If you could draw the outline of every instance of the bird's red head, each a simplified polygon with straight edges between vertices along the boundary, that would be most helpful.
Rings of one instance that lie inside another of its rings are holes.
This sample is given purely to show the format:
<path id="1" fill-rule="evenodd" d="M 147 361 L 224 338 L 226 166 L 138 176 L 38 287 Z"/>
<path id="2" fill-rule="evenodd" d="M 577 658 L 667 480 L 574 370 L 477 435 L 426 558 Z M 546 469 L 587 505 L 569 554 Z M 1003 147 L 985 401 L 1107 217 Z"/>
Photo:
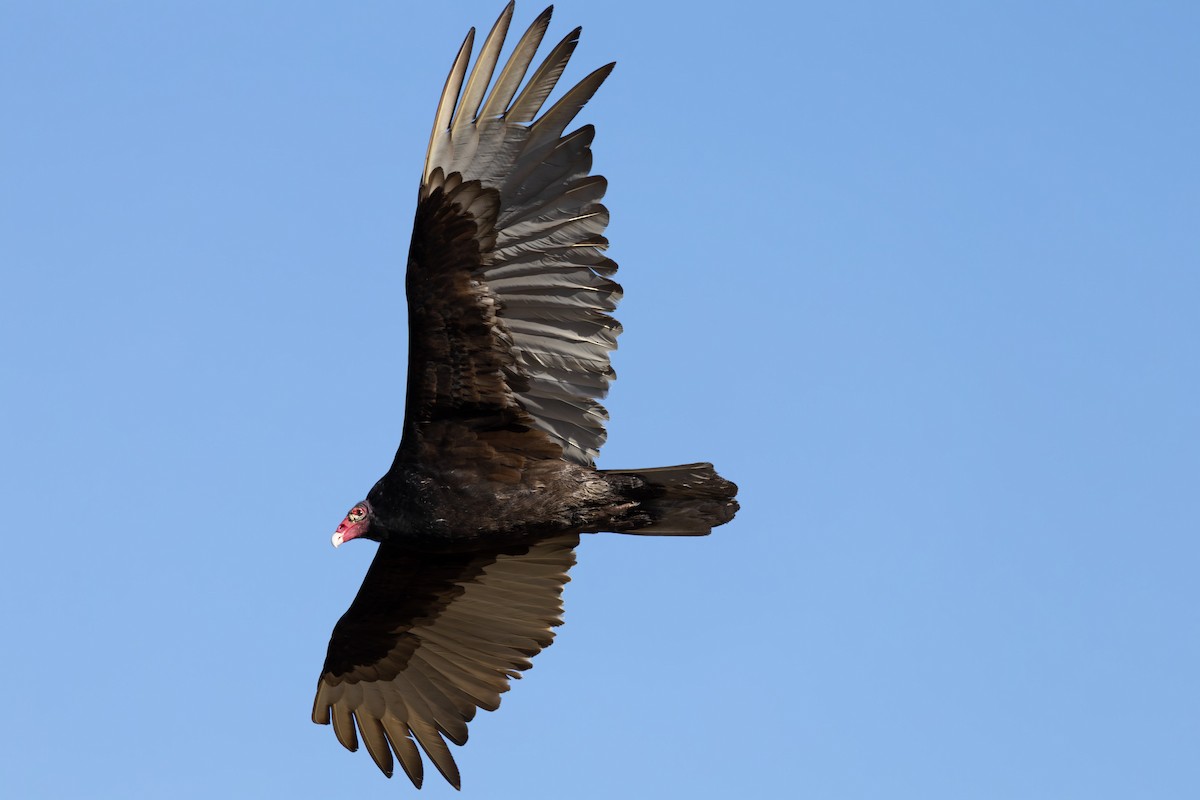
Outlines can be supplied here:
<path id="1" fill-rule="evenodd" d="M 332 537 L 332 546 L 337 547 L 346 541 L 363 536 L 368 530 L 370 526 L 370 507 L 368 502 L 364 500 L 353 507 L 339 525 Z"/>

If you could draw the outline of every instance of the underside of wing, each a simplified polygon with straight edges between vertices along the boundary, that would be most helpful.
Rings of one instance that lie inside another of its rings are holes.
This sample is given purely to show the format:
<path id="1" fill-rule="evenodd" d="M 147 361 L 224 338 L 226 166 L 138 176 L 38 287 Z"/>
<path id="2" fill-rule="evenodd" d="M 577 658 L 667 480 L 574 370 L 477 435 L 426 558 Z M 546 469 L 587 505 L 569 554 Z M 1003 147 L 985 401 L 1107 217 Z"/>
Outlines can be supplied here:
<path id="1" fill-rule="evenodd" d="M 460 787 L 459 771 L 445 741 L 461 745 L 467 741 L 467 725 L 479 708 L 494 711 L 512 679 L 531 666 L 530 659 L 551 643 L 562 616 L 561 595 L 579 538 L 574 533 L 536 543 L 472 553 L 417 553 L 393 544 L 382 543 L 356 599 L 334 629 L 314 703 L 313 721 L 333 725 L 337 738 L 347 749 L 356 750 L 360 736 L 375 763 L 390 778 L 395 759 L 417 787 L 423 782 L 423 765 L 417 745 L 452 786 Z"/>
<path id="2" fill-rule="evenodd" d="M 526 78 L 549 23 L 550 8 L 533 22 L 497 73 L 499 57 L 514 7 L 509 4 L 484 42 L 472 69 L 467 71 L 475 35 L 469 34 L 453 65 L 438 107 L 422 178 L 421 202 L 409 261 L 410 375 L 408 415 L 489 417 L 504 409 L 518 412 L 504 424 L 529 424 L 559 447 L 566 459 L 590 466 L 605 438 L 606 411 L 599 402 L 614 376 L 609 357 L 621 328 L 611 315 L 622 293 L 612 278 L 617 265 L 605 256 L 608 211 L 601 202 L 607 184 L 601 176 L 590 176 L 593 127 L 563 132 L 611 71 L 611 64 L 591 73 L 542 112 L 578 41 L 579 28 L 567 35 Z M 459 337 L 459 352 L 450 361 L 435 354 L 452 337 Z M 437 319 L 421 319 L 429 309 L 454 304 Z M 443 317 L 459 319 L 461 330 L 449 333 Z"/>

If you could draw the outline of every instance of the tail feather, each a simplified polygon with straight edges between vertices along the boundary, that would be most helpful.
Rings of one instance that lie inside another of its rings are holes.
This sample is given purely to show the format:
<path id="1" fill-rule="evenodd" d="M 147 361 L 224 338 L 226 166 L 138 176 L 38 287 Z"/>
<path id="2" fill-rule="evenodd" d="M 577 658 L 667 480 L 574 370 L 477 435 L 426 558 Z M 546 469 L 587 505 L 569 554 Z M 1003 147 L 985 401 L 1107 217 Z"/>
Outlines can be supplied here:
<path id="1" fill-rule="evenodd" d="M 604 470 L 604 475 L 627 497 L 637 503 L 634 524 L 619 532 L 643 535 L 663 535 L 696 536 L 709 534 L 712 528 L 730 521 L 740 508 L 735 498 L 737 485 L 718 476 L 710 462 L 634 470 Z"/>

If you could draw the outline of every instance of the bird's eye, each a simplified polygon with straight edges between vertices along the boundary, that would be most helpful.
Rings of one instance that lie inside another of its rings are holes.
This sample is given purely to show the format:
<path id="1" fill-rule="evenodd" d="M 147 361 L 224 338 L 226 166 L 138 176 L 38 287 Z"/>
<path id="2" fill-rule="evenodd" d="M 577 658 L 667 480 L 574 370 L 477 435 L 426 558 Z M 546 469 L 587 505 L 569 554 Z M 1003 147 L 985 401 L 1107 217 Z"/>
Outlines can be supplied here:
<path id="1" fill-rule="evenodd" d="M 366 515 L 366 511 L 364 507 L 360 505 L 355 507 L 349 512 L 348 517 L 349 521 L 353 523 L 361 521 Z"/>

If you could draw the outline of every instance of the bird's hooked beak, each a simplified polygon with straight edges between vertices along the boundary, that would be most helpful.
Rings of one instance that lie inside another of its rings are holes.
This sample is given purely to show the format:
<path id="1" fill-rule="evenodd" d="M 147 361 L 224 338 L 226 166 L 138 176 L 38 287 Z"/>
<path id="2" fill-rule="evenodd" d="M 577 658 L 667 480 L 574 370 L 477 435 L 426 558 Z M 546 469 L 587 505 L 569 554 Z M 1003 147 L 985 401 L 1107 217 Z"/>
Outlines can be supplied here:
<path id="1" fill-rule="evenodd" d="M 335 548 L 349 540 L 363 536 L 370 527 L 369 507 L 365 501 L 358 504 L 352 508 L 338 526 L 332 537 L 332 543 Z"/>

